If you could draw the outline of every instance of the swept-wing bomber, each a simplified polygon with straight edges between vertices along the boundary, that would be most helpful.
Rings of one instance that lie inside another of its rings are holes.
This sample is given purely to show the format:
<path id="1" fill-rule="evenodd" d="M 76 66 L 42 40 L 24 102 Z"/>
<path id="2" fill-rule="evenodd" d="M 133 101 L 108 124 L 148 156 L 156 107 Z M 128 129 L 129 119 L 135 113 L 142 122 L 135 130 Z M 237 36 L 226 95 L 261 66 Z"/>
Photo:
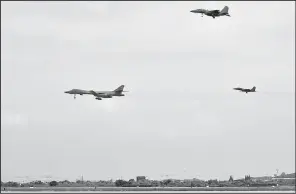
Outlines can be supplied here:
<path id="1" fill-rule="evenodd" d="M 128 91 L 123 91 L 124 85 L 122 85 L 116 89 L 112 91 L 100 91 L 88 90 L 74 89 L 67 91 L 65 91 L 65 93 L 72 94 L 74 94 L 74 99 L 76 99 L 76 95 L 93 95 L 95 96 L 97 100 L 102 100 L 102 98 L 112 98 L 114 96 L 126 96 L 122 93 Z"/>

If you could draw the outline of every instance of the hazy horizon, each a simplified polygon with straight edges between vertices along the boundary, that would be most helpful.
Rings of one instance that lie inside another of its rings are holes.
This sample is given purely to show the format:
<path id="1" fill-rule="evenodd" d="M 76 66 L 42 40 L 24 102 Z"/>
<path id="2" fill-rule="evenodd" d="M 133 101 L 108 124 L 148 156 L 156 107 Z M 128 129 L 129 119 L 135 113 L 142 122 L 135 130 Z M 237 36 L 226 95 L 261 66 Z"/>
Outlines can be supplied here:
<path id="1" fill-rule="evenodd" d="M 295 2 L 271 2 L 211 1 L 133 2 L 115 1 L 111 2 L 1 2 L 1 177 L 2 181 L 16 180 L 24 176 L 39 178 L 50 176 L 60 179 L 74 180 L 83 175 L 85 180 L 129 179 L 138 176 L 147 176 L 152 179 L 164 179 L 166 174 L 173 178 L 191 178 L 228 180 L 230 174 L 235 178 L 242 178 L 246 175 L 257 176 L 272 175 L 277 172 L 295 173 Z M 126 96 L 98 101 L 92 96 L 77 96 L 76 100 L 64 91 L 76 88 L 88 90 L 113 90 L 125 84 Z M 214 18 L 191 13 L 191 9 L 222 9 L 225 5 L 229 6 L 229 16 Z M 258 92 L 246 94 L 231 89 L 238 86 L 248 88 L 257 87 Z"/>

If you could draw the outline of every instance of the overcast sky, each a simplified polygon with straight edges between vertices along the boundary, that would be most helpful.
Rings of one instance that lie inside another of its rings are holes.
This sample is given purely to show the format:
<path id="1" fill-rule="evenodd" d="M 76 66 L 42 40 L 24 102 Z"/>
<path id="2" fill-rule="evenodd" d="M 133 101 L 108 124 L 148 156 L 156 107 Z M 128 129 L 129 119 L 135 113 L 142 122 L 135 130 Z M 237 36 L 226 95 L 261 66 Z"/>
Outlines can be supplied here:
<path id="1" fill-rule="evenodd" d="M 129 2 L 119 1 L 115 2 L 1 2 L 1 181 L 15 180 L 19 177 L 28 176 L 34 179 L 50 176 L 62 179 L 75 180 L 81 175 L 88 180 L 131 178 L 142 175 L 159 180 L 168 174 L 172 178 L 228 179 L 230 175 L 239 178 L 247 174 L 252 176 L 273 175 L 277 170 L 288 173 L 295 172 L 295 2 L 211 2 Z M 127 96 L 98 101 L 92 96 L 77 96 L 76 100 L 64 91 L 76 88 L 90 90 L 113 90 L 124 83 Z M 192 13 L 191 9 L 222 9 L 225 5 L 229 6 L 230 17 L 213 18 Z M 248 88 L 256 86 L 259 93 L 241 93 L 231 89 L 238 86 Z"/>

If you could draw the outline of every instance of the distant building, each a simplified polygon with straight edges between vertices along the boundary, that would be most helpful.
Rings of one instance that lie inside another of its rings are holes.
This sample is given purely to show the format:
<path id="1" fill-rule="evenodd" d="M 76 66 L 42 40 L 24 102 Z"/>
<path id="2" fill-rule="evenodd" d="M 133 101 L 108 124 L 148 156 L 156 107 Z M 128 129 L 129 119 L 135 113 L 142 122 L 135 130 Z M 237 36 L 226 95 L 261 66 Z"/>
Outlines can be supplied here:
<path id="1" fill-rule="evenodd" d="M 137 176 L 137 182 L 146 180 L 146 177 L 144 176 Z"/>
<path id="2" fill-rule="evenodd" d="M 272 178 L 272 180 L 295 180 L 295 178 L 281 178 L 276 177 Z"/>
<path id="3" fill-rule="evenodd" d="M 256 182 L 259 181 L 268 181 L 272 180 L 272 177 L 270 176 L 264 176 L 260 177 L 251 177 L 251 181 L 252 180 Z"/>
<path id="4" fill-rule="evenodd" d="M 295 177 L 295 173 L 287 174 L 283 173 L 279 176 L 275 176 L 272 178 L 277 179 L 295 179 L 296 175 Z"/>
<path id="5" fill-rule="evenodd" d="M 237 182 L 238 181 L 244 181 L 246 179 L 242 178 L 239 178 L 241 179 L 237 179 L 233 180 Z"/>
<path id="6" fill-rule="evenodd" d="M 182 180 L 185 182 L 196 181 L 202 181 L 202 180 L 195 178 L 191 179 L 186 179 Z"/>

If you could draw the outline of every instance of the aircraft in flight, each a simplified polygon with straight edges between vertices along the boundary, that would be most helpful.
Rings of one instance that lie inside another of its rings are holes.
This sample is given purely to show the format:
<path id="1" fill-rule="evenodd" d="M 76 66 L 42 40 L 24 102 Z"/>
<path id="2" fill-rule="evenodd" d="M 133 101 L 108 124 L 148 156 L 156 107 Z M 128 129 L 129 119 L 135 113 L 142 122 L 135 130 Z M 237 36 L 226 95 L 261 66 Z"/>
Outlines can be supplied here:
<path id="1" fill-rule="evenodd" d="M 204 13 L 205 15 L 213 17 L 213 18 L 223 16 L 227 16 L 231 17 L 230 16 L 228 12 L 229 9 L 228 6 L 225 6 L 221 11 L 219 10 L 214 10 L 198 9 L 192 10 L 189 12 L 196 13 L 200 13 L 203 15 L 201 16 L 202 18 Z"/>
<path id="2" fill-rule="evenodd" d="M 239 90 L 239 91 L 248 93 L 249 92 L 256 92 L 256 87 L 255 86 L 251 89 L 246 89 L 238 87 L 236 88 L 232 88 L 235 90 Z"/>
<path id="3" fill-rule="evenodd" d="M 67 91 L 65 91 L 65 93 L 72 94 L 74 94 L 74 99 L 76 99 L 76 95 L 93 95 L 95 96 L 97 100 L 102 100 L 102 98 L 112 98 L 114 96 L 126 96 L 122 93 L 128 91 L 123 91 L 124 85 L 122 85 L 116 89 L 112 91 L 99 91 L 89 90 L 74 89 Z"/>

